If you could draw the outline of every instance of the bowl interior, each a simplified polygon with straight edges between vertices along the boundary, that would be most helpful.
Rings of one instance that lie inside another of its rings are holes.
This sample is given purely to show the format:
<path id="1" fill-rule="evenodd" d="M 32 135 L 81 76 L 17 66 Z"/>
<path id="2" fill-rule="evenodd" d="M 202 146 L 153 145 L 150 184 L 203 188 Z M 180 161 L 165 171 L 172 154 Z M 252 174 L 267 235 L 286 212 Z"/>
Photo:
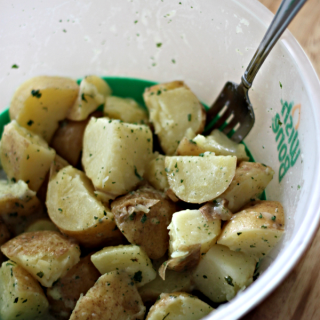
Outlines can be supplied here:
<path id="1" fill-rule="evenodd" d="M 183 0 L 174 2 L 165 0 L 152 2 L 145 0 L 116 2 L 112 0 L 70 1 L 56 0 L 53 4 L 31 0 L 27 1 L 6 1 L 0 14 L 1 50 L 0 80 L 1 110 L 8 106 L 15 88 L 26 79 L 36 75 L 57 75 L 80 78 L 88 74 L 131 77 L 160 82 L 176 80 L 184 80 L 203 102 L 210 106 L 226 81 L 239 81 L 273 16 L 257 1 L 213 0 L 209 1 Z M 238 318 L 257 303 L 281 281 L 306 248 L 319 222 L 319 201 L 316 196 L 319 191 L 319 130 L 316 125 L 319 121 L 320 89 L 319 82 L 308 60 L 289 32 L 286 32 L 270 54 L 256 78 L 250 96 L 256 117 L 255 127 L 244 141 L 256 160 L 272 166 L 276 173 L 266 191 L 268 199 L 280 201 L 284 206 L 286 214 L 286 233 L 281 242 L 262 263 L 263 274 L 252 286 L 238 296 L 226 306 L 211 315 L 207 319 Z M 125 90 L 133 90 L 128 83 Z M 15 63 L 19 68 L 11 68 Z"/>

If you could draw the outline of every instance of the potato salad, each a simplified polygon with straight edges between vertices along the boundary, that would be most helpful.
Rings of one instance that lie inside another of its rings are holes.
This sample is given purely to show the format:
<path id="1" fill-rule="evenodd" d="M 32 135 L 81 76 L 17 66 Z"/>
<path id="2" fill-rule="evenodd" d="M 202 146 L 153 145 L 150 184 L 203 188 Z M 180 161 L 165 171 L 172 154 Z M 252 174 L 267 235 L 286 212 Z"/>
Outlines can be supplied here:
<path id="1" fill-rule="evenodd" d="M 205 108 L 187 85 L 180 80 L 147 87 L 143 94 L 144 107 L 131 98 L 112 95 L 112 89 L 104 79 L 91 74 L 78 82 L 68 78 L 52 76 L 38 76 L 23 83 L 14 93 L 9 109 L 10 121 L 4 127 L 0 145 L 0 162 L 7 179 L 0 181 L 0 320 L 32 320 L 36 319 L 105 320 L 199 320 L 215 310 L 219 303 L 230 301 L 236 294 L 249 286 L 257 276 L 257 265 L 280 240 L 284 232 L 285 216 L 283 206 L 277 201 L 260 200 L 262 193 L 273 178 L 274 172 L 270 166 L 250 161 L 243 144 L 237 144 L 217 129 L 204 134 L 206 119 Z"/>

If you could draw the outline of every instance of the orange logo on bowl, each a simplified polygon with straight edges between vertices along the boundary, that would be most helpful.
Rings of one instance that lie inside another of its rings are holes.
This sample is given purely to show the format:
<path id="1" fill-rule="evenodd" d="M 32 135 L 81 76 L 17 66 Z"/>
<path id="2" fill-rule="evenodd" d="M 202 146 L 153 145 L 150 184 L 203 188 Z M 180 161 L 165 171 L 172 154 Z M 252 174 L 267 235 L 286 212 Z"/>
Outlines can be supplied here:
<path id="1" fill-rule="evenodd" d="M 281 100 L 282 109 L 281 110 L 281 115 L 277 112 L 272 121 L 272 131 L 276 134 L 275 138 L 276 144 L 277 142 L 278 157 L 280 165 L 278 178 L 280 183 L 288 171 L 290 167 L 294 166 L 300 154 L 298 131 L 298 129 L 300 122 L 301 108 L 301 104 L 297 104 L 293 107 L 293 102 L 287 103 L 289 102 Z"/>

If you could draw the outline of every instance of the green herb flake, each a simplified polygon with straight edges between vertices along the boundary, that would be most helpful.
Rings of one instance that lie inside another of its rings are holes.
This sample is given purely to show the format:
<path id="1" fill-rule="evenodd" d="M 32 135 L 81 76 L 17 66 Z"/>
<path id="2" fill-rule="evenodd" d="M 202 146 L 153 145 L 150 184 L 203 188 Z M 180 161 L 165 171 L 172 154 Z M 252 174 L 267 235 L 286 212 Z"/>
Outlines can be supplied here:
<path id="1" fill-rule="evenodd" d="M 228 276 L 224 278 L 227 283 L 231 286 L 234 287 L 233 281 L 232 277 Z"/>
<path id="2" fill-rule="evenodd" d="M 242 233 L 243 232 L 238 232 L 237 234 L 239 237 Z"/>
<path id="3" fill-rule="evenodd" d="M 174 65 L 176 62 L 176 61 L 177 60 L 173 59 L 171 60 Z"/>
<path id="4" fill-rule="evenodd" d="M 14 64 L 10 67 L 13 69 L 18 69 L 20 67 L 16 64 Z"/>
<path id="5" fill-rule="evenodd" d="M 87 102 L 86 97 L 85 99 L 85 95 L 83 92 L 81 95 L 81 100 Z"/>
<path id="6" fill-rule="evenodd" d="M 40 90 L 32 90 L 31 93 L 32 96 L 38 98 L 39 98 L 43 95 L 40 93 Z"/>
<path id="7" fill-rule="evenodd" d="M 257 217 L 261 219 L 263 218 L 262 213 L 261 212 L 259 216 Z"/>
<path id="8" fill-rule="evenodd" d="M 147 218 L 146 214 L 143 214 L 143 215 L 140 221 L 142 222 L 140 223 L 145 223 L 147 219 Z"/>
<path id="9" fill-rule="evenodd" d="M 156 45 L 159 49 L 162 45 L 162 43 L 157 43 Z"/>
<path id="10" fill-rule="evenodd" d="M 142 280 L 142 273 L 141 271 L 137 271 L 132 278 L 132 280 L 136 281 L 134 282 L 139 282 L 139 284 Z"/>
<path id="11" fill-rule="evenodd" d="M 17 303 L 19 299 L 19 297 L 17 297 L 14 299 L 14 303 Z"/>
<path id="12" fill-rule="evenodd" d="M 188 114 L 188 121 L 190 122 L 192 118 L 192 115 L 190 114 Z"/>
<path id="13" fill-rule="evenodd" d="M 136 166 L 134 166 L 134 172 L 136 176 L 140 181 L 144 179 L 139 175 L 139 174 L 137 170 Z"/>
<path id="14" fill-rule="evenodd" d="M 276 216 L 274 216 L 270 219 L 274 221 L 276 220 Z"/>
<path id="15" fill-rule="evenodd" d="M 282 83 L 279 81 L 280 88 L 282 89 Z"/>
<path id="16" fill-rule="evenodd" d="M 28 126 L 30 126 L 35 122 L 33 120 L 29 120 L 27 123 Z"/>
<path id="17" fill-rule="evenodd" d="M 44 275 L 45 274 L 41 271 L 36 274 L 39 278 L 42 278 Z"/>
<path id="18" fill-rule="evenodd" d="M 62 208 L 58 208 L 58 211 L 63 212 Z"/>

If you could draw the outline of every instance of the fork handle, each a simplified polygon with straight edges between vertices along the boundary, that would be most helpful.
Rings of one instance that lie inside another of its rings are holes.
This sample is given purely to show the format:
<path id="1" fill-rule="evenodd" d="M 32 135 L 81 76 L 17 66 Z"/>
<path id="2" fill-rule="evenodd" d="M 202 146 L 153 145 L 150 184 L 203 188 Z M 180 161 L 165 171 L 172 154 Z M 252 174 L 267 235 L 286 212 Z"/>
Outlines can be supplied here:
<path id="1" fill-rule="evenodd" d="M 291 21 L 295 16 L 307 0 L 283 0 L 279 8 L 266 33 L 253 57 L 248 66 L 244 74 L 241 79 L 242 83 L 245 87 L 249 89 L 252 85 L 254 79 L 261 66 L 275 44 Z"/>

